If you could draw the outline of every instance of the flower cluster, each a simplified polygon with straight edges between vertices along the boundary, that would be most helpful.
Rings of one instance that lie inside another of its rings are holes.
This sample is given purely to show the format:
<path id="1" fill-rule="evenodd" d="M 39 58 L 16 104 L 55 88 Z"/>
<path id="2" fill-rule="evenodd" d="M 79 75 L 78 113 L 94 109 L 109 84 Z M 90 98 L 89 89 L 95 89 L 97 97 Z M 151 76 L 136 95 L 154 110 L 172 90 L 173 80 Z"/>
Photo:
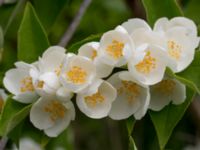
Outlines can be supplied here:
<path id="1" fill-rule="evenodd" d="M 103 34 L 99 42 L 90 42 L 83 45 L 78 49 L 78 54 L 67 53 L 64 48 L 57 46 L 53 46 L 47 49 L 39 59 L 39 60 L 31 64 L 20 62 L 15 63 L 16 68 L 12 69 L 7 72 L 3 81 L 6 88 L 13 94 L 15 100 L 24 103 L 33 103 L 30 113 L 30 119 L 34 126 L 41 130 L 51 137 L 55 137 L 63 131 L 75 117 L 75 112 L 73 98 L 76 98 L 76 103 L 79 109 L 88 117 L 97 119 L 108 116 L 113 119 L 117 120 L 126 119 L 132 115 L 137 119 L 141 119 L 146 113 L 148 109 L 159 111 L 171 102 L 176 105 L 184 102 L 186 95 L 186 89 L 184 84 L 173 78 L 168 77 L 165 72 L 167 66 L 175 73 L 180 72 L 190 65 L 194 57 L 195 49 L 199 43 L 199 38 L 197 35 L 197 29 L 193 21 L 183 17 L 177 17 L 170 20 L 163 18 L 159 19 L 155 24 L 153 30 L 144 20 L 138 19 L 131 19 L 118 26 L 114 29 Z M 112 71 L 117 67 L 124 71 Z"/>

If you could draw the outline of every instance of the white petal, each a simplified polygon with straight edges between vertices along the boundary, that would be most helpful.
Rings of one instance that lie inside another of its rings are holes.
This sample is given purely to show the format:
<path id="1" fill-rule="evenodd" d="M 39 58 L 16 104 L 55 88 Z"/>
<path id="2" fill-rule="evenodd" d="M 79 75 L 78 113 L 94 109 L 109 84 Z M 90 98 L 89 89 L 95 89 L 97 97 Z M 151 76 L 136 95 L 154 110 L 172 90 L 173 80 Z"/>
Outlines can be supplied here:
<path id="1" fill-rule="evenodd" d="M 135 92 L 134 95 L 130 91 L 124 92 L 124 85 L 122 84 L 122 80 L 119 77 L 120 73 L 124 73 L 122 71 L 111 76 L 108 80 L 108 82 L 109 82 L 117 89 L 118 93 L 116 100 L 113 102 L 111 110 L 109 114 L 109 116 L 113 119 L 118 120 L 125 119 L 137 112 L 139 109 L 145 107 L 146 110 L 146 105 L 144 106 L 141 105 L 146 104 L 147 94 L 146 88 L 142 88 L 144 87 L 138 85 L 137 87 L 139 91 L 138 92 L 139 95 L 135 96 Z M 138 112 L 138 114 L 136 114 L 137 118 L 138 120 L 140 116 L 143 116 L 144 112 L 147 112 L 144 110 L 140 110 L 143 112 Z M 129 79 L 125 79 L 127 80 L 123 80 L 123 81 L 127 81 L 133 83 L 135 83 Z M 142 103 L 141 101 L 142 98 Z M 143 101 L 144 98 L 144 103 Z"/>
<path id="2" fill-rule="evenodd" d="M 158 32 L 165 32 L 168 28 L 169 24 L 169 20 L 165 17 L 163 17 L 159 19 L 155 22 L 153 31 Z"/>
<path id="3" fill-rule="evenodd" d="M 14 96 L 13 98 L 18 101 L 22 103 L 28 103 L 26 104 L 31 103 L 32 103 L 36 101 L 39 97 L 36 93 L 37 92 L 23 92 L 25 93 L 21 93 L 19 94 Z"/>
<path id="4" fill-rule="evenodd" d="M 173 104 L 179 104 L 183 103 L 186 99 L 186 89 L 185 85 L 180 82 L 181 81 L 175 80 L 173 81 L 176 83 L 176 87 L 175 87 L 173 92 L 172 99 Z"/>
<path id="5" fill-rule="evenodd" d="M 140 28 L 144 28 L 148 30 L 151 30 L 150 26 L 143 20 L 138 18 L 133 18 L 135 19 L 129 19 L 126 23 L 125 21 L 122 25 L 128 32 L 130 34 L 136 30 L 136 29 Z"/>
<path id="6" fill-rule="evenodd" d="M 56 123 L 54 126 L 44 130 L 45 134 L 49 136 L 50 137 L 56 137 L 68 127 L 72 119 L 73 121 L 75 118 L 75 109 L 72 102 L 69 101 L 69 102 L 63 104 L 67 109 L 67 111 L 64 118 L 61 121 L 57 122 Z"/>
<path id="7" fill-rule="evenodd" d="M 46 129 L 53 126 L 54 124 L 54 122 L 50 119 L 49 114 L 49 113 L 45 111 L 45 107 L 48 103 L 49 102 L 48 100 L 44 98 L 40 98 L 32 107 L 30 113 L 30 120 L 36 128 L 41 129 L 39 130 Z"/>
<path id="8" fill-rule="evenodd" d="M 49 48 L 43 53 L 43 55 L 42 57 L 39 61 L 39 65 L 40 65 L 39 67 L 43 70 L 41 70 L 42 72 L 55 71 L 55 69 L 59 67 L 62 63 L 65 57 L 65 49 L 62 47 L 57 46 L 53 46 Z"/>
<path id="9" fill-rule="evenodd" d="M 56 95 L 58 99 L 64 101 L 68 101 L 72 99 L 70 98 L 72 98 L 74 94 L 68 89 L 63 87 L 61 87 L 57 90 Z"/>
<path id="10" fill-rule="evenodd" d="M 90 96 L 96 93 L 92 93 L 90 92 L 95 92 L 91 90 L 89 91 L 90 93 L 87 92 L 87 93 L 78 94 L 77 97 L 76 101 L 79 108 L 84 114 L 91 118 L 97 119 L 102 118 L 107 116 L 111 108 L 111 104 L 114 100 L 116 97 L 116 90 L 107 82 L 105 81 L 101 83 L 98 88 L 98 92 L 100 93 L 103 98 L 103 101 L 101 102 L 97 102 L 94 106 L 90 106 L 85 100 L 86 95 L 87 96 Z"/>
<path id="11" fill-rule="evenodd" d="M 8 97 L 9 96 L 5 93 L 4 89 L 0 89 L 0 99 L 3 99 L 5 101 Z"/>
<path id="12" fill-rule="evenodd" d="M 8 91 L 15 95 L 19 94 L 20 92 L 21 94 L 20 90 L 21 86 L 21 82 L 23 78 L 29 76 L 27 71 L 22 69 L 11 69 L 7 71 L 3 80 L 4 85 Z"/>

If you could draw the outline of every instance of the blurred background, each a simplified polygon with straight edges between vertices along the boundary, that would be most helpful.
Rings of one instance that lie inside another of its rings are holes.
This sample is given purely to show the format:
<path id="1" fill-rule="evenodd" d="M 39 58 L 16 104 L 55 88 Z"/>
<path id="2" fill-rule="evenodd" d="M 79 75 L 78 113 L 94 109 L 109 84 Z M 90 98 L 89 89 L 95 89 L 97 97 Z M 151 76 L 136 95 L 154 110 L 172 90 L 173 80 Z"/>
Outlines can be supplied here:
<path id="1" fill-rule="evenodd" d="M 128 138 L 125 121 L 114 121 L 108 118 L 98 120 L 90 119 L 76 109 L 76 119 L 65 132 L 56 139 L 52 139 L 47 145 L 47 150 L 54 150 L 58 145 L 68 150 L 128 150 Z M 91 35 L 105 32 L 115 27 L 128 19 L 133 17 L 146 18 L 144 9 L 140 0 L 92 0 L 84 14 L 73 36 L 70 40 L 66 48 L 70 47 L 73 43 L 78 42 Z M 78 11 L 83 1 L 81 0 L 30 0 L 35 9 L 38 16 L 48 35 L 51 45 L 57 45 L 64 33 L 68 28 L 74 17 Z M 24 6 L 28 0 L 7 0 L 3 1 L 1 0 L 0 13 L 0 25 L 4 32 L 5 37 L 3 47 L 4 47 L 3 58 L 0 63 L 0 74 L 3 74 L 4 71 L 12 67 L 17 58 L 17 34 L 21 20 L 23 16 Z M 194 145 L 200 142 L 200 101 L 197 96 L 175 129 L 166 148 L 173 150 L 180 150 L 189 145 Z M 139 150 L 155 150 L 159 149 L 155 130 L 148 114 L 142 120 L 137 122 L 135 126 L 135 129 L 132 134 Z M 196 24 L 200 24 L 200 0 L 179 0 L 178 2 L 184 12 L 185 16 L 194 20 Z M 37 141 L 38 139 L 39 131 L 33 128 L 28 119 L 24 121 L 24 125 L 17 126 L 15 130 L 12 134 L 19 136 L 25 135 L 32 136 Z M 15 139 L 9 141 L 8 145 L 12 143 Z M 13 13 L 16 9 L 16 6 L 18 8 L 13 17 Z M 20 135 L 16 131 L 23 131 Z M 3 59 L 5 55 L 7 59 Z M 44 141 L 47 138 L 43 137 Z"/>

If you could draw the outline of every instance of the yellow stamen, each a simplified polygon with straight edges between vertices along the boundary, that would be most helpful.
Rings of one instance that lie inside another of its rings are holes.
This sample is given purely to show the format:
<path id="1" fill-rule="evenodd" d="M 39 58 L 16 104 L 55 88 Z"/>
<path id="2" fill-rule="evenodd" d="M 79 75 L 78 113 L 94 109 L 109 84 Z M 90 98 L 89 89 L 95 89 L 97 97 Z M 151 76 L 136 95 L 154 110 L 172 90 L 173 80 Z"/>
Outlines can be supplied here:
<path id="1" fill-rule="evenodd" d="M 136 97 L 138 97 L 140 94 L 140 86 L 133 82 L 129 81 L 122 80 L 122 82 L 121 80 L 122 86 L 117 89 L 118 93 L 118 95 L 122 95 L 123 94 L 127 97 L 128 103 L 132 103 Z"/>
<path id="2" fill-rule="evenodd" d="M 68 79 L 74 83 L 75 84 L 81 84 L 85 83 L 87 75 L 86 71 L 80 67 L 76 66 L 73 66 L 71 70 L 69 70 L 66 74 Z"/>
<path id="3" fill-rule="evenodd" d="M 92 50 L 92 52 L 91 59 L 94 60 L 95 59 L 97 55 L 97 51 L 96 50 Z"/>
<path id="4" fill-rule="evenodd" d="M 181 56 L 181 51 L 182 53 L 181 49 L 182 49 L 181 45 L 180 45 L 175 42 L 170 40 L 169 42 L 168 40 L 168 54 L 173 58 L 177 60 L 179 60 Z"/>
<path id="5" fill-rule="evenodd" d="M 106 50 L 108 54 L 114 58 L 115 59 L 119 59 L 122 55 L 123 57 L 123 53 L 124 43 L 120 42 L 116 40 L 113 40 L 111 44 L 109 45 L 108 46 Z"/>
<path id="6" fill-rule="evenodd" d="M 25 78 L 21 80 L 21 86 L 20 90 L 21 92 L 25 92 L 30 91 L 30 92 L 34 91 L 34 87 L 32 82 L 32 78 L 28 76 L 29 77 L 25 77 Z"/>
<path id="7" fill-rule="evenodd" d="M 156 60 L 153 56 L 152 58 L 150 51 L 148 51 L 145 56 L 143 60 L 136 65 L 135 66 L 137 71 L 139 71 L 141 73 L 145 74 L 149 74 L 152 70 L 156 68 Z"/>
<path id="8" fill-rule="evenodd" d="M 37 84 L 37 88 L 41 88 L 42 89 L 44 85 L 44 81 L 39 81 Z"/>
<path id="9" fill-rule="evenodd" d="M 54 72 L 55 72 L 58 77 L 60 75 L 63 64 L 59 64 L 61 65 L 57 68 L 56 68 Z"/>
<path id="10" fill-rule="evenodd" d="M 99 103 L 103 103 L 105 99 L 104 98 L 100 93 L 101 92 L 98 92 L 90 96 L 86 96 L 85 99 L 85 101 L 89 107 L 94 107 Z"/>
<path id="11" fill-rule="evenodd" d="M 55 100 L 54 100 L 50 102 L 49 102 L 47 106 L 44 107 L 44 111 L 50 114 L 50 119 L 54 122 L 58 120 L 59 119 L 63 119 L 67 110 L 61 103 Z"/>
<path id="12" fill-rule="evenodd" d="M 157 90 L 163 94 L 168 95 L 172 93 L 176 85 L 175 81 L 168 79 L 164 79 L 166 80 L 163 80 L 159 83 L 155 85 L 156 90 Z"/>

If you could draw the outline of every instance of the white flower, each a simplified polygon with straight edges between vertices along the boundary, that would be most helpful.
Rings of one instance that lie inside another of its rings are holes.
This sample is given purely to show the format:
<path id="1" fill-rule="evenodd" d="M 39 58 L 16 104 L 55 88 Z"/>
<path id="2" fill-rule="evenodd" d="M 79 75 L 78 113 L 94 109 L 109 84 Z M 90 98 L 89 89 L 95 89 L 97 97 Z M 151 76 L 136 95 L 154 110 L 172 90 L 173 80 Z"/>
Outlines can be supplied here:
<path id="1" fill-rule="evenodd" d="M 186 148 L 185 146 L 183 150 L 199 150 L 200 148 L 200 141 L 199 141 L 194 145 L 187 145 Z"/>
<path id="2" fill-rule="evenodd" d="M 107 31 L 109 32 L 104 33 L 100 40 L 100 45 L 99 49 L 100 57 L 101 61 L 102 61 L 107 64 L 115 67 L 119 67 L 127 64 L 127 60 L 134 52 L 134 45 L 128 33 L 122 26 L 118 26 L 115 30 Z"/>
<path id="3" fill-rule="evenodd" d="M 159 111 L 162 109 L 172 101 L 172 103 L 177 105 L 182 103 L 185 101 L 186 97 L 186 89 L 185 85 L 181 83 L 181 82 L 175 79 L 170 79 L 172 78 L 165 77 L 161 82 L 155 85 L 151 86 L 150 90 L 151 94 L 151 98 L 149 108 L 155 111 Z"/>
<path id="4" fill-rule="evenodd" d="M 82 112 L 88 116 L 88 117 L 97 119 L 98 118 L 102 118 L 107 116 L 111 108 L 112 102 L 115 100 L 116 96 L 117 93 L 115 88 L 109 83 L 105 81 L 98 79 L 94 82 L 94 83 L 90 85 L 90 87 L 82 93 L 79 93 L 77 96 L 76 101 L 79 108 Z"/>
<path id="5" fill-rule="evenodd" d="M 8 96 L 3 89 L 0 89 L 0 111 L 1 113 L 4 103 L 6 100 Z"/>
<path id="6" fill-rule="evenodd" d="M 151 28 L 147 23 L 146 21 L 138 18 L 133 18 L 135 19 L 130 19 L 126 22 L 123 23 L 122 26 L 123 27 L 126 29 L 129 34 L 131 34 L 138 29 L 144 29 L 150 31 L 151 29 Z"/>
<path id="7" fill-rule="evenodd" d="M 60 75 L 63 64 L 64 58 L 66 57 L 65 53 L 65 49 L 61 47 L 57 46 L 52 46 L 45 51 L 42 56 L 39 60 L 37 67 L 31 69 L 30 73 L 32 78 L 33 78 L 33 83 L 36 90 L 40 96 L 48 96 L 55 95 L 58 91 L 58 93 L 64 90 L 59 90 L 61 87 L 62 89 L 59 79 Z M 70 91 L 68 91 L 68 94 L 70 94 Z"/>
<path id="8" fill-rule="evenodd" d="M 100 55 L 99 52 L 99 42 L 90 42 L 88 43 L 87 43 L 81 46 L 79 50 L 78 51 L 78 55 L 87 57 L 91 59 L 95 65 L 96 67 L 97 77 L 102 78 L 107 76 L 112 72 L 113 68 L 113 66 L 106 64 L 102 61 L 101 60 L 99 56 Z"/>
<path id="9" fill-rule="evenodd" d="M 108 80 L 117 90 L 117 97 L 115 101 L 113 102 L 111 110 L 109 114 L 109 116 L 113 119 L 118 120 L 125 119 L 131 116 L 132 115 L 134 115 L 135 119 L 141 119 L 146 113 L 149 106 L 150 99 L 149 88 L 146 86 L 139 83 L 131 76 L 129 72 L 125 71 L 121 72 L 119 72 L 111 76 Z"/>
<path id="10" fill-rule="evenodd" d="M 15 64 L 16 68 L 15 69 L 11 69 L 7 71 L 3 80 L 4 85 L 8 91 L 15 95 L 14 96 L 13 98 L 18 101 L 24 103 L 31 103 L 37 100 L 38 99 L 38 95 L 36 93 L 33 85 L 32 78 L 29 73 L 31 68 L 33 68 L 33 65 L 30 65 L 23 62 L 18 62 L 16 63 Z"/>
<path id="11" fill-rule="evenodd" d="M 60 79 L 62 84 L 65 88 L 69 89 L 75 93 L 80 92 L 86 88 L 89 84 L 91 84 L 96 75 L 96 70 L 95 66 L 92 61 L 93 60 L 86 58 L 88 57 L 73 55 L 67 55 L 61 73 Z"/>
<path id="12" fill-rule="evenodd" d="M 51 99 L 47 97 L 41 97 L 32 107 L 30 113 L 30 119 L 34 126 L 39 129 L 42 130 L 44 130 L 45 134 L 49 136 L 50 137 L 54 137 L 58 136 L 61 132 L 65 130 L 71 121 L 75 119 L 75 110 L 73 105 L 71 101 L 64 102 L 57 99 L 53 97 L 51 97 Z"/>
<path id="13" fill-rule="evenodd" d="M 167 55 L 170 59 L 168 65 L 174 72 L 179 72 L 185 69 L 192 61 L 194 57 L 195 52 L 195 48 L 199 45 L 199 37 L 197 37 L 197 28 L 194 23 L 193 21 L 183 17 L 176 17 L 170 20 L 166 18 L 162 18 L 160 19 L 155 23 L 154 30 L 156 32 L 163 34 L 164 38 L 163 37 L 164 45 L 161 46 L 166 50 L 167 54 Z"/>
<path id="14" fill-rule="evenodd" d="M 157 83 L 161 81 L 164 75 L 165 69 L 166 69 L 166 65 L 168 60 L 165 55 L 166 55 L 163 49 L 157 46 L 151 45 L 144 45 L 138 48 L 137 49 L 137 55 L 135 55 L 129 60 L 128 65 L 128 69 L 133 77 L 137 80 L 143 84 L 148 85 L 152 85 Z"/>
<path id="15" fill-rule="evenodd" d="M 33 140 L 29 138 L 25 138 L 25 137 L 21 139 L 20 138 L 19 145 L 19 150 L 42 150 L 42 147 L 37 143 Z M 15 149 L 17 150 L 17 148 Z"/>

